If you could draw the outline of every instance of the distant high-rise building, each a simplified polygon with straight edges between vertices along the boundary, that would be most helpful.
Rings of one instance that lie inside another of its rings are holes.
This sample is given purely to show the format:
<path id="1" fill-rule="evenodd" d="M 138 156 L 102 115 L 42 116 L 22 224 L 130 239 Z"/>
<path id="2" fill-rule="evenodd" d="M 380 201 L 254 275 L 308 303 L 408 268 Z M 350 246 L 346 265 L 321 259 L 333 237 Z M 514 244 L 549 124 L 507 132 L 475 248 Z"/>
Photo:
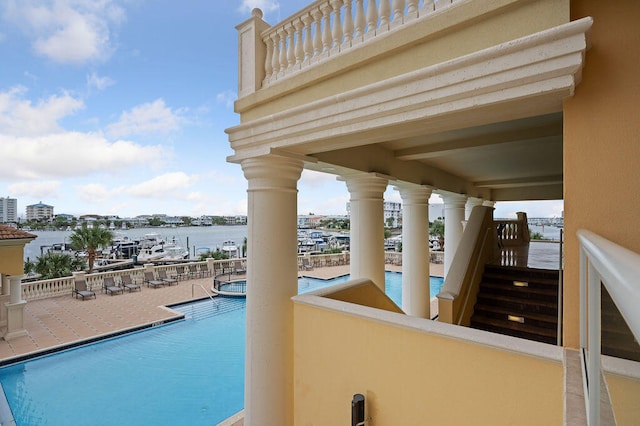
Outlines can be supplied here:
<path id="1" fill-rule="evenodd" d="M 6 223 L 17 222 L 17 199 L 8 197 L 0 197 L 0 223 Z"/>
<path id="2" fill-rule="evenodd" d="M 54 207 L 49 205 L 43 204 L 41 201 L 37 204 L 30 205 L 26 207 L 26 216 L 27 220 L 32 220 L 49 219 L 54 216 Z"/>

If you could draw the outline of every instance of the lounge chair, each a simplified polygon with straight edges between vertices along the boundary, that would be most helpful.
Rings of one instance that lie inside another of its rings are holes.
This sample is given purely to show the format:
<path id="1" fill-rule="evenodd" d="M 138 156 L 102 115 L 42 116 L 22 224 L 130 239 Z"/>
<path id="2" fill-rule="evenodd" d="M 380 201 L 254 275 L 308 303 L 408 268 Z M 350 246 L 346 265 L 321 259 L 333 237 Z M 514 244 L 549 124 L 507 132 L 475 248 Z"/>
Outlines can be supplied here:
<path id="1" fill-rule="evenodd" d="M 159 280 L 157 280 L 154 275 L 153 272 L 145 272 L 144 275 L 144 281 L 147 285 L 149 287 L 158 288 L 156 287 L 164 286 L 166 282 Z"/>
<path id="2" fill-rule="evenodd" d="M 141 286 L 134 281 L 131 276 L 131 275 L 126 274 L 128 275 L 122 275 L 121 278 L 121 283 L 124 289 L 130 291 L 130 292 L 136 290 L 141 290 Z"/>
<path id="3" fill-rule="evenodd" d="M 302 260 L 302 268 L 305 270 L 313 270 L 313 265 L 309 258 L 305 257 Z"/>
<path id="4" fill-rule="evenodd" d="M 189 276 L 189 272 L 185 271 L 185 267 L 183 266 L 176 266 L 177 278 L 178 280 L 183 279 L 187 279 Z"/>
<path id="5" fill-rule="evenodd" d="M 169 285 L 178 284 L 178 279 L 176 278 L 167 276 L 166 270 L 159 270 L 158 273 L 158 279 L 164 282 Z"/>
<path id="6" fill-rule="evenodd" d="M 75 298 L 82 297 L 82 301 L 83 300 L 88 297 L 92 297 L 96 298 L 96 294 L 92 291 L 87 289 L 86 281 L 82 279 L 74 280 L 74 288 L 72 294 Z"/>
<path id="7" fill-rule="evenodd" d="M 189 267 L 189 271 L 190 277 L 194 278 L 198 278 L 201 276 L 201 272 L 198 270 L 198 266 L 195 264 L 191 264 L 187 267 Z"/>
<path id="8" fill-rule="evenodd" d="M 199 267 L 200 274 L 202 277 L 206 277 L 211 275 L 211 271 L 209 269 L 207 264 L 200 264 Z"/>
<path id="9" fill-rule="evenodd" d="M 103 278 L 103 290 L 107 292 L 109 295 L 118 294 L 122 294 L 124 290 L 123 289 L 123 288 L 116 285 L 113 277 L 112 276 L 108 276 Z"/>

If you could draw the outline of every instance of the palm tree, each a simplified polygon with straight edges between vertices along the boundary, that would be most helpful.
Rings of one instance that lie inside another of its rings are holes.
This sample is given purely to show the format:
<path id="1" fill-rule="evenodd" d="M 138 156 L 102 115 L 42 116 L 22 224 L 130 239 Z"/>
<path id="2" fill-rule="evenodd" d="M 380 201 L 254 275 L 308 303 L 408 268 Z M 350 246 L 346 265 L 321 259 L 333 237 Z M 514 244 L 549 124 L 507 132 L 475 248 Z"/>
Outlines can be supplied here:
<path id="1" fill-rule="evenodd" d="M 113 240 L 113 233 L 107 229 L 102 229 L 99 227 L 88 228 L 85 222 L 81 228 L 76 230 L 70 236 L 70 242 L 73 249 L 79 251 L 83 250 L 87 252 L 88 258 L 89 273 L 93 273 L 93 268 L 94 262 L 97 256 L 97 249 L 101 247 L 106 246 Z"/>
<path id="2" fill-rule="evenodd" d="M 84 268 L 85 264 L 83 260 L 79 258 L 71 256 L 67 254 L 49 251 L 43 256 L 38 257 L 34 267 L 36 273 L 40 274 L 42 279 L 47 279 L 63 277 L 72 275 L 72 272 L 81 270 Z"/>

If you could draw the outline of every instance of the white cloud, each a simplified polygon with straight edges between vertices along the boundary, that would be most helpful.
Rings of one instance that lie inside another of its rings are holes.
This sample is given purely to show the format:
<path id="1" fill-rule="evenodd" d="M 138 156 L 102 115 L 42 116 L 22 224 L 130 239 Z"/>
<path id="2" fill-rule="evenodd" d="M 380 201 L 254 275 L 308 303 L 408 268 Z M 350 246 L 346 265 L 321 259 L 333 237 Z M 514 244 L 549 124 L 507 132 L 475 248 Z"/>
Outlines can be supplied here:
<path id="1" fill-rule="evenodd" d="M 99 76 L 94 72 L 87 76 L 87 86 L 90 90 L 94 89 L 98 91 L 102 91 L 111 85 L 115 84 L 115 81 L 108 77 L 101 77 Z"/>
<path id="2" fill-rule="evenodd" d="M 183 172 L 173 172 L 164 174 L 126 189 L 128 195 L 145 198 L 165 198 L 170 195 L 185 198 L 188 196 L 187 190 L 201 179 L 197 176 L 190 176 Z"/>
<path id="3" fill-rule="evenodd" d="M 39 136 L 51 133 L 61 132 L 62 128 L 56 123 L 64 117 L 74 113 L 78 110 L 84 108 L 83 101 L 74 98 L 67 93 L 59 95 L 53 95 L 44 100 L 40 100 L 35 104 L 23 97 L 27 91 L 24 87 L 18 86 L 10 89 L 6 92 L 0 92 L 0 134 L 24 137 L 33 136 Z"/>
<path id="4" fill-rule="evenodd" d="M 110 199 L 114 193 L 114 191 L 108 189 L 105 185 L 97 183 L 92 183 L 88 184 L 82 185 L 77 186 L 78 196 L 84 201 L 90 204 L 98 203 L 102 203 Z"/>
<path id="5" fill-rule="evenodd" d="M 158 99 L 153 102 L 142 104 L 122 113 L 118 122 L 111 124 L 107 127 L 107 133 L 113 137 L 121 137 L 131 135 L 139 135 L 151 133 L 165 133 L 178 130 L 184 119 L 180 114 L 180 111 L 174 111 L 167 107 L 162 99 Z"/>
<path id="6" fill-rule="evenodd" d="M 102 60 L 110 56 L 114 49 L 112 38 L 113 27 L 125 20 L 124 10 L 113 1 L 109 0 L 94 1 L 90 0 L 8 0 L 5 6 L 7 21 L 16 24 L 32 39 L 32 46 L 36 53 L 57 62 L 77 64 L 92 60 Z"/>
<path id="7" fill-rule="evenodd" d="M 254 8 L 258 8 L 266 13 L 279 10 L 280 6 L 279 2 L 275 0 L 242 0 L 239 10 L 243 13 L 250 13 Z"/>
<path id="8" fill-rule="evenodd" d="M 223 104 L 228 108 L 232 108 L 233 104 L 236 99 L 237 95 L 235 92 L 229 90 L 216 94 L 216 101 L 221 104 Z"/>
<path id="9" fill-rule="evenodd" d="M 102 173 L 125 173 L 127 169 L 136 166 L 152 165 L 160 162 L 168 153 L 162 146 L 141 146 L 129 141 L 119 141 L 111 143 L 98 134 L 88 134 L 76 132 L 66 132 L 39 137 L 24 138 L 0 135 L 0 157 L 10 167 L 0 167 L 0 179 L 37 179 L 53 177 L 85 176 L 95 172 Z"/>
<path id="10" fill-rule="evenodd" d="M 52 181 L 36 181 L 18 182 L 8 185 L 7 187 L 11 193 L 17 196 L 31 197 L 40 199 L 51 198 L 57 198 L 59 194 L 59 190 L 61 187 L 61 181 L 50 180 Z"/>

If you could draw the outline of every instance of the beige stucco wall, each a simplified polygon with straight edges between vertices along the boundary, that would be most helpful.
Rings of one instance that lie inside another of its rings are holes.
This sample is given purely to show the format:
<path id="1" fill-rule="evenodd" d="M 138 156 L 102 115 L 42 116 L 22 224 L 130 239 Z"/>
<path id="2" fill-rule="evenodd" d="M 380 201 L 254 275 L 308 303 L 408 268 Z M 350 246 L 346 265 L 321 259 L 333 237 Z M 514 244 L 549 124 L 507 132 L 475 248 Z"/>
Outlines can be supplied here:
<path id="1" fill-rule="evenodd" d="M 640 168 L 638 164 L 640 157 L 640 81 L 638 71 L 640 67 L 640 2 L 633 0 L 611 2 L 596 0 L 580 0 L 571 2 L 572 20 L 591 15 L 594 20 L 591 35 L 592 48 L 587 52 L 582 82 L 577 86 L 574 96 L 566 101 L 564 107 L 564 195 L 566 242 L 565 257 L 564 339 L 565 345 L 576 348 L 579 344 L 579 248 L 575 231 L 584 227 L 631 250 L 640 252 Z"/>
<path id="2" fill-rule="evenodd" d="M 363 393 L 366 399 L 366 415 L 374 425 L 508 425 L 561 425 L 563 420 L 563 372 L 561 363 L 537 358 L 398 326 L 392 326 L 375 318 L 364 319 L 347 311 L 339 312 L 299 303 L 294 303 L 294 371 L 295 425 L 332 425 L 349 424 L 351 399 L 355 393 Z M 386 313 L 393 316 L 406 317 L 396 314 Z"/>
<path id="3" fill-rule="evenodd" d="M 616 421 L 618 426 L 627 426 L 637 425 L 640 419 L 640 405 L 638 402 L 638 397 L 640 394 L 640 380 L 613 374 L 609 374 L 605 373 L 606 382 Z"/>
<path id="4" fill-rule="evenodd" d="M 0 274 L 13 275 L 24 275 L 24 242 L 15 245 L 11 245 L 7 242 L 3 242 L 0 246 Z"/>
<path id="5" fill-rule="evenodd" d="M 435 64 L 565 23 L 569 21 L 569 0 L 490 0 L 484 1 L 460 1 L 445 13 L 434 13 L 428 20 L 417 25 L 407 25 L 401 30 L 392 31 L 361 47 L 349 50 L 315 68 L 251 95 L 236 101 L 236 111 L 241 114 L 241 121 L 245 122 L 317 100 Z"/>

